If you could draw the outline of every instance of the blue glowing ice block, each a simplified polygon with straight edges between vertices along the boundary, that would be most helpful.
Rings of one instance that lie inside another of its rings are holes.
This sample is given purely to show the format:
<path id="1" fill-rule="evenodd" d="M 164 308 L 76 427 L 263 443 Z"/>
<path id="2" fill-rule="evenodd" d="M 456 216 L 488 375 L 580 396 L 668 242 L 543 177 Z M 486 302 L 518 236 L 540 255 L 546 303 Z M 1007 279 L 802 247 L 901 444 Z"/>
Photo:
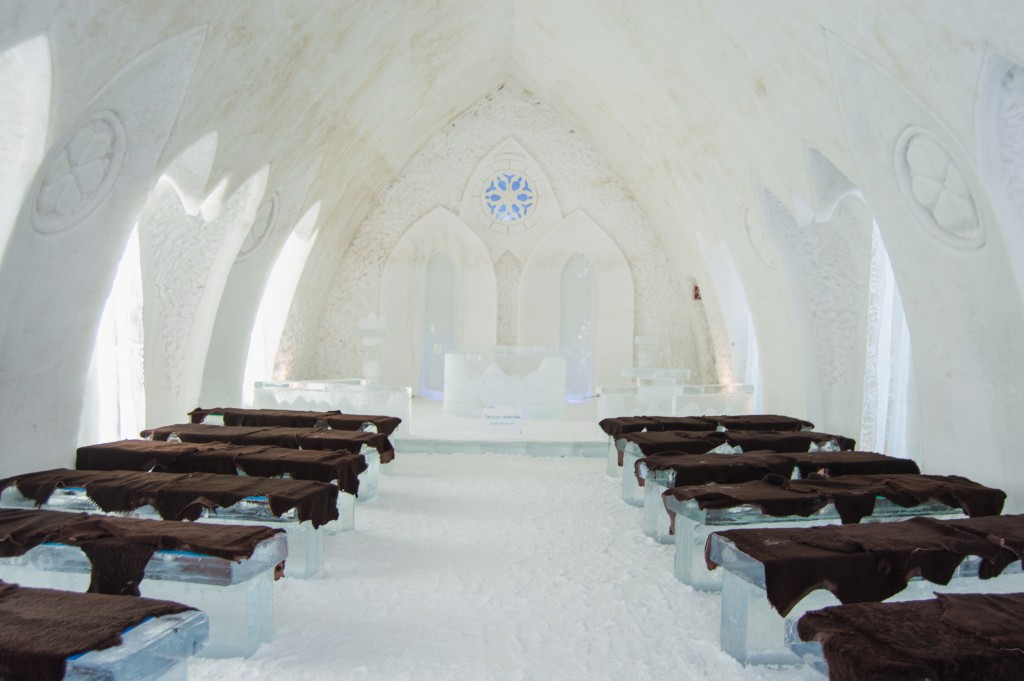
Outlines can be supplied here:
<path id="1" fill-rule="evenodd" d="M 676 512 L 674 540 L 676 547 L 674 565 L 675 575 L 682 582 L 702 591 L 718 591 L 722 588 L 723 570 L 708 570 L 705 559 L 705 547 L 710 533 L 731 529 L 804 527 L 840 524 L 841 520 L 833 504 L 829 504 L 810 516 L 771 516 L 750 505 L 742 505 L 726 509 L 700 509 L 696 499 L 681 501 L 671 496 L 663 499 L 662 509 Z M 862 518 L 861 523 L 904 520 L 916 516 L 928 516 L 951 519 L 965 517 L 960 510 L 935 501 L 912 507 L 902 507 L 884 498 L 876 498 L 872 515 Z"/>
<path id="2" fill-rule="evenodd" d="M 251 655 L 262 642 L 272 640 L 273 630 L 274 568 L 288 557 L 287 538 L 283 533 L 260 542 L 250 558 L 237 562 L 212 556 L 182 551 L 156 551 L 147 565 L 140 588 L 141 596 L 183 603 L 205 612 L 209 618 L 209 643 L 200 654 L 209 657 L 234 657 Z M 86 555 L 77 546 L 47 543 L 35 547 L 21 556 L 0 559 L 0 579 L 27 586 L 83 592 L 88 589 L 92 567 Z"/>
<path id="3" fill-rule="evenodd" d="M 721 649 L 744 664 L 799 664 L 802 657 L 787 645 L 785 631 L 787 619 L 795 621 L 808 611 L 839 604 L 834 595 L 825 589 L 815 590 L 803 598 L 785 618 L 773 608 L 767 598 L 764 565 L 739 549 L 729 539 L 714 533 L 710 537 L 709 558 L 723 569 L 720 640 Z M 941 585 L 914 577 L 905 589 L 885 601 L 928 600 L 937 592 L 950 593 L 965 592 L 1006 593 L 1024 590 L 1024 574 L 1019 560 L 1007 567 L 998 578 L 986 580 L 977 579 L 981 559 L 976 556 L 967 556 L 957 569 L 949 584 Z"/>
<path id="4" fill-rule="evenodd" d="M 209 619 L 203 612 L 187 611 L 149 619 L 122 633 L 120 645 L 100 650 L 95 650 L 67 658 L 64 681 L 167 681 L 187 680 L 187 659 L 202 649 L 206 644 L 209 634 Z"/>
<path id="5" fill-rule="evenodd" d="M 310 521 L 300 522 L 296 510 L 292 509 L 279 516 L 273 515 L 266 496 L 250 496 L 229 507 L 209 509 L 204 509 L 199 521 L 231 524 L 250 523 L 283 528 L 288 536 L 288 557 L 286 575 L 290 577 L 305 578 L 312 577 L 323 569 L 325 532 L 330 523 L 315 529 Z M 46 503 L 37 507 L 46 510 L 104 513 L 82 488 L 55 488 Z M 0 508 L 37 508 L 33 500 L 25 497 L 14 487 L 7 487 L 0 494 Z M 340 529 L 352 529 L 354 508 L 353 496 L 341 492 L 338 499 Z M 153 519 L 163 519 L 152 506 L 146 505 L 126 513 L 116 513 L 112 515 Z M 346 518 L 350 527 L 344 527 Z"/>

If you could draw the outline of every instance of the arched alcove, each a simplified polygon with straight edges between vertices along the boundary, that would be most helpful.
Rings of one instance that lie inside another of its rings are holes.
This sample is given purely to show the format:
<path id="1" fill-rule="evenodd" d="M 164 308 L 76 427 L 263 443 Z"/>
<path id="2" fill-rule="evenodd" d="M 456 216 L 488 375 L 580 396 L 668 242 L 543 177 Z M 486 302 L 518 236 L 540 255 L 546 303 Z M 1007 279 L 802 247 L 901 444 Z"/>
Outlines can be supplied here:
<path id="1" fill-rule="evenodd" d="M 807 201 L 798 196 L 793 199 L 796 216 L 776 197 L 769 196 L 770 213 L 769 232 L 777 253 L 794 315 L 801 349 L 799 356 L 803 367 L 803 388 L 808 398 L 808 415 L 820 428 L 832 432 L 860 433 L 863 407 L 869 290 L 872 256 L 872 216 L 855 185 L 818 150 L 808 145 L 806 153 L 807 172 L 814 195 Z"/>
<path id="2" fill-rule="evenodd" d="M 195 215 L 188 215 L 175 188 L 166 180 L 158 181 L 138 218 L 143 282 L 144 300 L 147 425 L 175 422 L 198 402 L 204 367 L 217 312 L 233 262 L 251 226 L 265 192 L 270 167 L 266 166 L 247 180 L 232 194 L 222 200 L 223 181 L 204 202 L 204 206 L 217 202 L 212 213 L 205 208 Z"/>
<path id="3" fill-rule="evenodd" d="M 593 313 L 593 378 L 596 386 L 618 384 L 620 371 L 632 366 L 633 351 L 634 297 L 633 279 L 629 265 L 619 248 L 589 216 L 578 210 L 568 215 L 545 236 L 539 243 L 524 267 L 519 297 L 519 343 L 526 346 L 556 347 L 561 344 L 563 275 L 572 258 L 582 258 L 592 275 L 588 275 Z"/>
<path id="4" fill-rule="evenodd" d="M 320 156 L 309 159 L 270 192 L 266 192 L 231 265 L 217 309 L 216 318 L 204 360 L 203 383 L 200 398 L 203 404 L 237 404 L 252 386 L 243 386 L 247 356 L 241 349 L 250 346 L 256 317 L 273 266 L 299 217 L 320 164 Z"/>
<path id="5" fill-rule="evenodd" d="M 430 399 L 440 399 L 444 392 L 444 376 L 445 354 L 454 351 L 458 345 L 458 326 L 459 308 L 458 275 L 455 265 L 449 256 L 442 252 L 435 252 L 427 263 L 423 281 L 418 289 L 423 291 L 423 314 L 420 371 L 418 386 L 421 395 Z"/>
<path id="6" fill-rule="evenodd" d="M 424 355 L 429 298 L 416 292 L 423 292 L 428 279 L 428 267 L 432 261 L 435 265 L 433 281 L 440 287 L 451 278 L 456 296 L 451 305 L 456 319 L 454 345 L 492 346 L 496 343 L 497 300 L 494 270 L 489 254 L 480 240 L 457 216 L 439 207 L 414 223 L 402 237 L 388 257 L 381 276 L 379 314 L 388 320 L 389 334 L 382 348 L 383 382 L 397 385 L 419 385 L 426 359 Z M 429 304 L 430 309 L 442 312 L 441 302 L 437 300 Z M 443 259 L 435 259 L 440 254 L 451 264 L 449 275 Z M 354 319 L 351 332 L 356 333 Z"/>
<path id="7" fill-rule="evenodd" d="M 321 204 L 319 200 L 303 214 L 283 246 L 264 286 L 263 295 L 253 326 L 246 363 L 246 372 L 243 381 L 243 402 L 248 403 L 248 391 L 253 388 L 255 380 L 286 380 L 291 374 L 291 357 L 280 351 L 281 339 L 288 315 L 303 268 L 316 243 L 319 234 L 318 223 Z"/>
<path id="8" fill-rule="evenodd" d="M 594 298 L 593 272 L 585 255 L 577 251 L 566 261 L 561 273 L 559 291 L 560 315 L 558 347 L 567 354 L 566 369 L 566 396 L 570 401 L 583 399 L 593 394 Z"/>

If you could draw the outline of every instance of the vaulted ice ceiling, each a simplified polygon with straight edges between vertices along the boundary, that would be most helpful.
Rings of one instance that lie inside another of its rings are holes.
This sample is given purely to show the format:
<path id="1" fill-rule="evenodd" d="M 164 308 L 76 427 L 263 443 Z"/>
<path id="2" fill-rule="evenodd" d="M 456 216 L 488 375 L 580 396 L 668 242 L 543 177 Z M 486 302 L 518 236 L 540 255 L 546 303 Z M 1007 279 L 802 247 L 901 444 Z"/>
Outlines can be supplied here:
<path id="1" fill-rule="evenodd" d="M 36 415 L 52 408 L 77 414 L 89 349 L 116 264 L 134 224 L 166 172 L 190 217 L 211 194 L 239 212 L 194 218 L 240 249 L 262 196 L 303 184 L 289 210 L 294 224 L 313 207 L 320 234 L 299 294 L 331 281 L 331 269 L 406 166 L 437 134 L 507 83 L 523 88 L 592 145 L 635 199 L 679 276 L 700 283 L 719 365 L 725 366 L 746 321 L 734 311 L 750 306 L 761 354 L 767 407 L 783 412 L 825 414 L 815 381 L 862 381 L 860 375 L 829 372 L 829 358 L 844 351 L 835 340 L 819 344 L 817 365 L 806 364 L 818 309 L 842 296 L 844 264 L 836 250 L 854 230 L 861 250 L 876 219 L 906 303 L 922 402 L 919 429 L 939 432 L 922 443 L 944 448 L 943 463 L 972 441 L 953 422 L 962 413 L 987 447 L 1009 447 L 1021 433 L 1004 406 L 1020 399 L 1024 372 L 1019 349 L 1023 246 L 1013 65 L 1023 63 L 1024 4 L 1010 0 L 980 3 L 871 1 L 765 2 L 761 0 L 512 0 L 207 2 L 7 0 L 0 5 L 0 77 L 7 89 L 0 105 L 0 180 L 0 244 L 6 248 L 0 284 L 4 332 L 0 363 L 5 401 L 21 401 L 0 420 L 21 446 L 68 447 L 76 424 L 39 428 Z M 89 177 L 81 198 L 33 204 L 33 183 L 63 188 L 48 159 L 84 123 L 92 130 L 114 130 L 100 111 L 127 111 L 128 143 L 121 176 L 107 197 L 91 206 Z M 188 269 L 175 266 L 162 260 L 167 286 L 187 286 Z M 207 346 L 181 349 L 181 366 L 202 366 Z M 194 282 L 198 308 L 216 309 L 220 299 L 202 300 L 207 281 Z M 994 456 L 985 475 L 996 479 L 1011 464 Z M 831 297 L 809 290 L 817 276 Z M 134 129 L 151 131 L 140 145 L 131 138 Z M 218 285 L 229 293 L 234 285 L 225 272 Z"/>

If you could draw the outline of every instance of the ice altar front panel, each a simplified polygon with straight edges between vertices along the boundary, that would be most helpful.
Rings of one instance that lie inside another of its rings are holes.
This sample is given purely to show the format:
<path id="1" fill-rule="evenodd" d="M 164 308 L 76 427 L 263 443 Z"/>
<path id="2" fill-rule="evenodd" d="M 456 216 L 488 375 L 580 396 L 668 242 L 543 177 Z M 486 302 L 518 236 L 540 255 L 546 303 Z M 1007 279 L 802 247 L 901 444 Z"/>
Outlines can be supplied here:
<path id="1" fill-rule="evenodd" d="M 480 415 L 482 407 L 489 405 L 511 405 L 522 407 L 524 418 L 541 419 L 559 419 L 564 416 L 567 386 L 567 355 L 555 348 L 507 346 L 496 346 L 484 348 L 469 348 L 445 354 L 443 413 L 448 416 L 474 417 Z"/>

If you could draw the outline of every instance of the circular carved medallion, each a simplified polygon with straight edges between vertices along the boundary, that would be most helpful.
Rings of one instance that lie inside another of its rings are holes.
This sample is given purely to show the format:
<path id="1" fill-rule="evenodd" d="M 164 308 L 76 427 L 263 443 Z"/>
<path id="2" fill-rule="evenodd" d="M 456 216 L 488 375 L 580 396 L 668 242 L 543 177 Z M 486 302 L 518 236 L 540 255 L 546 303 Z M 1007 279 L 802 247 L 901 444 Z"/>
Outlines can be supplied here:
<path id="1" fill-rule="evenodd" d="M 45 174 L 36 191 L 32 217 L 34 229 L 42 233 L 58 233 L 70 228 L 93 211 L 108 194 L 116 179 L 125 155 L 126 139 L 123 127 L 114 112 L 101 111 L 94 114 L 72 134 L 65 144 L 50 154 Z"/>
<path id="2" fill-rule="evenodd" d="M 929 131 L 916 127 L 905 130 L 897 144 L 895 156 L 895 170 L 904 195 L 918 219 L 941 241 L 960 249 L 977 249 L 985 243 L 986 236 L 972 189 L 955 159 Z"/>
<path id="3" fill-rule="evenodd" d="M 483 184 L 480 200 L 482 204 L 484 216 L 490 220 L 494 230 L 504 233 L 514 233 L 524 231 L 530 227 L 530 218 L 535 210 L 537 201 L 537 194 L 533 183 L 528 176 L 517 170 L 502 170 L 491 175 Z"/>

